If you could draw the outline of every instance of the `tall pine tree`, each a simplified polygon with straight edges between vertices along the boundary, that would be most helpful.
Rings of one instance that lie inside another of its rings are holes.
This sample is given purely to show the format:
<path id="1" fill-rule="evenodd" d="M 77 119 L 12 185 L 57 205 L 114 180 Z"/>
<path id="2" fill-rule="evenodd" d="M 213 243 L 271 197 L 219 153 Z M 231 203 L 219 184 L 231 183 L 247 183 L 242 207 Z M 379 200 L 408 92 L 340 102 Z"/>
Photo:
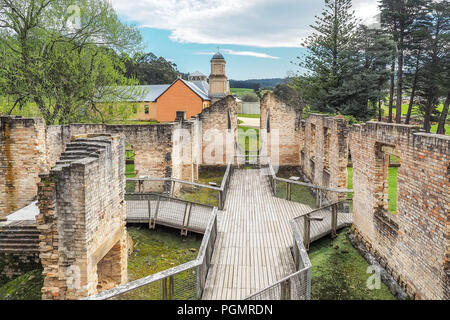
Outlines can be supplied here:
<path id="1" fill-rule="evenodd" d="M 348 65 L 348 53 L 351 49 L 352 41 L 356 34 L 357 21 L 352 10 L 352 0 L 325 0 L 325 7 L 321 16 L 316 16 L 315 24 L 310 26 L 314 29 L 313 34 L 308 37 L 304 42 L 303 46 L 309 49 L 309 52 L 300 63 L 300 66 L 308 70 L 308 75 L 311 95 L 309 102 L 313 110 L 336 113 L 341 112 L 345 100 L 339 89 L 342 85 L 343 81 L 343 75 Z"/>
<path id="2" fill-rule="evenodd" d="M 384 28 L 392 33 L 397 45 L 397 63 L 396 86 L 396 122 L 401 124 L 402 108 L 403 80 L 404 58 L 406 40 L 410 35 L 412 26 L 417 18 L 423 15 L 426 11 L 426 4 L 431 0 L 380 0 L 381 17 L 381 21 Z"/>

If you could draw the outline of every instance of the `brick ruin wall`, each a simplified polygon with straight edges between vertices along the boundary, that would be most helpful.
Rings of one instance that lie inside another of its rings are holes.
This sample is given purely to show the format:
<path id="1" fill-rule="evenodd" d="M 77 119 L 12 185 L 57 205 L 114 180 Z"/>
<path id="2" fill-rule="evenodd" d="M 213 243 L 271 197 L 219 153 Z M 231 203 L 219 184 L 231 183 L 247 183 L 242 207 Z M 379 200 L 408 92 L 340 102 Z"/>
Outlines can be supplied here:
<path id="1" fill-rule="evenodd" d="M 238 132 L 238 115 L 240 106 L 232 96 L 227 97 L 215 103 L 208 108 L 204 109 L 202 113 L 198 116 L 199 123 L 197 125 L 197 129 L 200 134 L 201 131 L 201 139 L 198 139 L 200 145 L 198 150 L 201 150 L 199 157 L 200 164 L 205 166 L 212 165 L 226 166 L 229 161 L 233 160 Z"/>
<path id="2" fill-rule="evenodd" d="M 450 137 L 416 132 L 417 128 L 410 126 L 370 122 L 362 125 L 355 125 L 350 132 L 350 144 L 354 174 L 354 197 L 353 201 L 354 223 L 353 227 L 357 235 L 371 252 L 378 258 L 381 263 L 407 291 L 410 295 L 420 299 L 450 299 L 449 267 L 450 219 L 449 211 L 450 187 Z M 387 172 L 389 164 L 389 153 L 400 157 L 401 165 L 398 171 L 397 214 L 388 212 L 388 193 Z"/>
<path id="3" fill-rule="evenodd" d="M 261 154 L 269 156 L 274 166 L 299 166 L 299 161 L 300 122 L 301 114 L 291 107 L 282 102 L 271 92 L 267 92 L 261 101 L 260 132 L 260 144 Z"/>
<path id="4" fill-rule="evenodd" d="M 38 228 L 40 232 L 40 255 L 44 276 L 43 299 L 79 299 L 127 282 L 127 247 L 126 216 L 124 199 L 125 179 L 125 141 L 123 137 L 115 135 L 87 135 L 71 142 L 53 169 L 47 174 L 42 174 L 38 194 L 40 213 L 37 218 Z"/>
<path id="5" fill-rule="evenodd" d="M 37 190 L 38 174 L 47 168 L 46 161 L 45 125 L 43 120 L 39 118 L 22 118 L 0 117 L 0 220 L 4 218 L 9 214 L 28 205 L 36 198 Z"/>
<path id="6" fill-rule="evenodd" d="M 301 169 L 308 180 L 317 185 L 334 188 L 347 188 L 348 172 L 348 157 L 349 153 L 348 138 L 349 130 L 345 118 L 334 117 L 318 114 L 310 114 L 307 119 L 301 121 L 300 136 L 300 150 L 299 161 Z M 335 201 L 345 199 L 348 195 L 328 192 L 326 196 L 328 200 Z"/>

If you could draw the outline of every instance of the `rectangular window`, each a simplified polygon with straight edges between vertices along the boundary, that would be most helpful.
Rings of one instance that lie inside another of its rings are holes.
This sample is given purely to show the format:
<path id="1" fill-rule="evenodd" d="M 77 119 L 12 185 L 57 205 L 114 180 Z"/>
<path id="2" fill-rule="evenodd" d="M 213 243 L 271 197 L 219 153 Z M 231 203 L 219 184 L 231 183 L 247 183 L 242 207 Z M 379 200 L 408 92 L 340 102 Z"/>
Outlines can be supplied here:
<path id="1" fill-rule="evenodd" d="M 376 157 L 376 172 L 375 189 L 381 191 L 375 193 L 376 202 L 376 206 L 383 209 L 385 212 L 389 212 L 393 214 L 397 214 L 397 203 L 398 181 L 398 171 L 401 164 L 401 160 L 397 151 L 394 146 L 378 144 L 377 148 Z"/>
<path id="2" fill-rule="evenodd" d="M 324 133 L 323 131 L 324 137 L 324 165 L 323 163 L 324 168 L 328 169 L 330 164 L 330 149 L 330 138 L 329 129 L 325 127 L 324 128 Z"/>
<path id="3" fill-rule="evenodd" d="M 144 108 L 145 114 L 149 114 L 149 107 L 147 104 Z"/>

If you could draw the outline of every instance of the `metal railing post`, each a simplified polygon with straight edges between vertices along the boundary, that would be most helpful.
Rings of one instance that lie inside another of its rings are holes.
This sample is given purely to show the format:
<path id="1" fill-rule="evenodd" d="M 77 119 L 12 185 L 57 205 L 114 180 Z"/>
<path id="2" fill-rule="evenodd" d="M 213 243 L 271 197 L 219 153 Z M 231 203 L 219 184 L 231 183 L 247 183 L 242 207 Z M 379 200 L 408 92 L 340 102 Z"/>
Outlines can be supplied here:
<path id="1" fill-rule="evenodd" d="M 174 187 L 175 183 L 172 179 L 171 184 L 170 196 L 173 197 L 174 193 Z"/>
<path id="2" fill-rule="evenodd" d="M 167 278 L 163 278 L 161 281 L 162 289 L 162 300 L 167 300 Z"/>
<path id="3" fill-rule="evenodd" d="M 306 250 L 309 250 L 310 244 L 310 223 L 311 223 L 308 215 L 305 215 L 304 218 L 304 227 L 303 238 L 304 245 Z"/>
<path id="4" fill-rule="evenodd" d="M 291 300 L 291 292 L 290 288 L 291 284 L 290 283 L 290 279 L 286 279 L 288 280 L 282 282 L 281 285 L 281 300 Z"/>
<path id="5" fill-rule="evenodd" d="M 169 300 L 174 300 L 174 276 L 170 276 L 169 279 Z"/>
<path id="6" fill-rule="evenodd" d="M 332 207 L 331 227 L 331 234 L 332 238 L 338 237 L 337 236 L 337 217 L 338 219 L 337 214 L 338 216 L 337 204 L 334 204 Z"/>

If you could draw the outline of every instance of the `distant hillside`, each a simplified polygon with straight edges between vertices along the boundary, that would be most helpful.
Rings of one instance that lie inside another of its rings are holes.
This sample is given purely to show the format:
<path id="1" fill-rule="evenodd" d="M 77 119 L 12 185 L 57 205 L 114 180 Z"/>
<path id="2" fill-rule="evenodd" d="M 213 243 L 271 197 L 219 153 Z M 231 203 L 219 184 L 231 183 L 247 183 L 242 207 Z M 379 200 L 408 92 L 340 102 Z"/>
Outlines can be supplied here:
<path id="1" fill-rule="evenodd" d="M 256 79 L 242 80 L 244 81 L 238 80 L 230 80 L 230 87 L 233 88 L 242 88 L 253 89 L 257 90 L 260 88 L 273 88 L 277 85 L 282 83 L 286 81 L 286 79 L 278 78 L 274 78 L 270 79 Z"/>

